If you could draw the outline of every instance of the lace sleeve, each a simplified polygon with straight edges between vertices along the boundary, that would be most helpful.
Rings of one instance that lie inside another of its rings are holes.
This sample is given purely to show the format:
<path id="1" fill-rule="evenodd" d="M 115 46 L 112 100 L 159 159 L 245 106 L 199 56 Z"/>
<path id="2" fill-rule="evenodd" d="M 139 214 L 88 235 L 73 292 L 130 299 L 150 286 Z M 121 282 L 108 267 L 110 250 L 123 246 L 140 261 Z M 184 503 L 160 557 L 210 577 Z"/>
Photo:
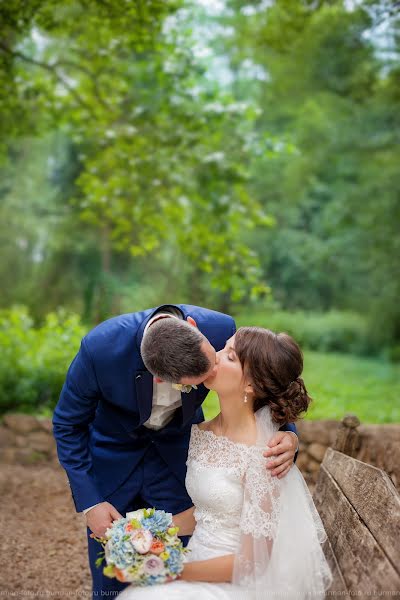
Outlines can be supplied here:
<path id="1" fill-rule="evenodd" d="M 239 524 L 241 532 L 239 548 L 234 560 L 232 583 L 241 587 L 246 596 L 258 599 L 262 597 L 264 587 L 262 582 L 263 574 L 267 571 L 269 562 L 273 551 L 274 539 L 277 535 L 279 520 L 280 480 L 272 477 L 270 473 L 266 468 L 266 459 L 262 456 L 263 448 L 252 448 L 248 455 L 248 463 L 244 479 L 243 505 Z"/>
<path id="2" fill-rule="evenodd" d="M 275 537 L 277 530 L 279 518 L 279 507 L 280 485 L 281 481 L 277 478 L 272 477 L 270 471 L 266 469 L 266 463 L 267 459 L 262 456 L 263 449 L 254 448 L 249 454 L 249 462 L 244 479 L 244 498 L 240 524 L 241 531 L 245 534 L 250 534 L 256 538 L 264 537 L 271 540 Z"/>
<path id="3" fill-rule="evenodd" d="M 284 597 L 299 600 L 322 600 L 331 582 L 331 573 L 321 546 L 325 536 L 322 524 L 302 475 L 294 464 L 286 476 L 281 479 L 272 476 L 266 465 L 267 459 L 263 457 L 263 450 L 271 434 L 269 414 L 261 408 L 262 414 L 256 414 L 259 434 L 257 446 L 250 449 L 244 479 L 243 501 L 240 523 L 241 536 L 234 560 L 232 583 L 240 588 L 237 597 L 255 600 L 280 600 Z"/>

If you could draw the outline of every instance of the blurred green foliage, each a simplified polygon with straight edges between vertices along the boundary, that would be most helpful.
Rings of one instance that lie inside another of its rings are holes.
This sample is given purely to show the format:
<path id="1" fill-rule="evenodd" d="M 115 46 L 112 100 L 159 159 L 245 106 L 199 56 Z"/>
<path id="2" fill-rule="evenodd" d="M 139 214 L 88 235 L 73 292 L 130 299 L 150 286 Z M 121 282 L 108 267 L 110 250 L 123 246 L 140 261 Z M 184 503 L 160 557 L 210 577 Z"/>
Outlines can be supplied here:
<path id="1" fill-rule="evenodd" d="M 291 332 L 306 348 L 400 359 L 400 198 L 400 59 L 400 3 L 386 0 L 329 1 L 287 0 L 225 0 L 222 4 L 196 0 L 141 1 L 47 0 L 0 2 L 0 262 L 1 306 L 26 305 L 28 313 L 21 312 L 19 328 L 27 334 L 16 334 L 15 356 L 0 367 L 4 384 L 1 406 L 14 406 L 18 395 L 23 406 L 44 405 L 58 385 L 77 344 L 74 336 L 68 355 L 59 355 L 57 368 L 49 363 L 50 385 L 30 346 L 37 344 L 42 330 L 53 336 L 47 315 L 78 313 L 86 328 L 110 316 L 168 302 L 198 304 L 239 315 L 240 324 L 260 324 Z M 6 348 L 13 334 L 2 338 Z M 67 327 L 79 330 L 78 320 Z"/>
<path id="2" fill-rule="evenodd" d="M 1 194 L 1 280 L 13 282 L 0 301 L 4 307 L 16 302 L 28 304 L 34 316 L 40 318 L 60 304 L 80 313 L 87 322 L 96 322 L 125 309 L 134 310 L 165 301 L 185 301 L 212 306 L 228 312 L 243 304 L 249 306 L 272 290 L 277 303 L 286 310 L 361 312 L 367 319 L 377 344 L 396 347 L 400 338 L 399 285 L 399 133 L 400 125 L 399 8 L 383 0 L 312 2 L 293 0 L 258 1 L 228 0 L 218 8 L 211 3 L 191 0 L 109 2 L 36 0 L 1 3 L 0 87 L 2 179 Z"/>
<path id="3" fill-rule="evenodd" d="M 0 311 L 0 346 L 2 350 L 2 359 L 0 363 L 0 411 L 17 410 L 35 413 L 49 411 L 55 406 L 69 365 L 74 355 L 79 349 L 80 341 L 85 332 L 76 315 L 68 315 L 63 310 L 47 315 L 42 327 L 36 328 L 26 309 L 22 307 L 16 307 Z"/>
<path id="4" fill-rule="evenodd" d="M 252 191 L 276 221 L 278 227 L 265 232 L 256 232 L 252 244 L 260 256 L 267 279 L 273 290 L 275 299 L 286 309 L 328 311 L 332 308 L 361 313 L 366 317 L 376 346 L 390 346 L 400 339 L 400 313 L 398 299 L 400 292 L 400 199 L 399 140 L 400 126 L 400 10 L 398 3 L 370 0 L 350 4 L 340 1 L 307 3 L 294 0 L 278 0 L 265 10 L 250 9 L 246 20 L 237 11 L 230 18 L 234 23 L 235 36 L 227 39 L 237 65 L 242 65 L 244 57 L 263 68 L 267 81 L 249 82 L 264 109 L 258 120 L 258 128 L 264 132 L 264 152 L 254 157 Z M 267 139 L 271 133 L 281 140 L 278 152 L 270 152 L 278 146 Z M 239 7 L 242 3 L 233 1 L 232 5 Z M 248 87 L 240 93 L 249 94 Z"/>
<path id="5" fill-rule="evenodd" d="M 93 319 L 100 320 L 114 309 L 122 274 L 129 275 L 129 267 L 148 255 L 159 262 L 161 253 L 172 254 L 194 266 L 189 273 L 199 279 L 203 275 L 214 292 L 236 302 L 248 294 L 255 297 L 267 292 L 256 253 L 242 240 L 241 231 L 272 224 L 258 201 L 248 192 L 249 166 L 252 149 L 250 139 L 258 109 L 252 100 L 239 103 L 230 90 L 205 77 L 206 61 L 194 54 L 191 18 L 203 19 L 194 4 L 188 16 L 183 2 L 81 2 L 77 0 L 63 4 L 49 0 L 26 4 L 12 3 L 0 6 L 3 40 L 0 44 L 0 72 L 6 86 L 0 102 L 0 109 L 22 116 L 13 132 L 5 122 L 6 156 L 16 155 L 10 169 L 10 189 L 5 188 L 6 205 L 11 206 L 15 183 L 26 159 L 14 134 L 39 136 L 48 131 L 58 134 L 58 149 L 52 138 L 46 151 L 53 158 L 50 167 L 51 187 L 60 191 L 47 205 L 46 216 L 58 215 L 56 238 L 72 232 L 80 247 L 79 253 L 68 242 L 61 252 L 47 252 L 49 266 L 82 258 L 90 275 L 84 277 L 84 311 Z M 88 304 L 95 291 L 100 298 L 97 310 Z M 38 209 L 36 198 L 32 210 Z"/>
<path id="6" fill-rule="evenodd" d="M 382 354 L 382 348 L 375 346 L 374 339 L 368 326 L 367 320 L 359 314 L 355 313 L 335 311 L 324 313 L 309 313 L 302 311 L 288 312 L 270 309 L 265 311 L 254 311 L 250 313 L 237 314 L 236 321 L 238 327 L 249 325 L 264 327 L 277 332 L 285 332 L 294 337 L 301 347 L 322 352 L 352 353 L 358 355 L 369 355 L 376 356 Z"/>

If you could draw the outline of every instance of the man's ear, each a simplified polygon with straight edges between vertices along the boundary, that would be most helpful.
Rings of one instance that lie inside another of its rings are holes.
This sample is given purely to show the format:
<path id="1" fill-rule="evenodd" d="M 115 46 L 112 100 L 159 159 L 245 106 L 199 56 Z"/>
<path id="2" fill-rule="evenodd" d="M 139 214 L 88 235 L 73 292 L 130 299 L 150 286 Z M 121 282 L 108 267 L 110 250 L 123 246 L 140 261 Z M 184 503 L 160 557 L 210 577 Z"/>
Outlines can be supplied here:
<path id="1" fill-rule="evenodd" d="M 192 317 L 188 316 L 187 319 L 186 319 L 189 324 L 197 328 L 197 324 L 195 320 Z"/>
<path id="2" fill-rule="evenodd" d="M 158 377 L 154 376 L 154 382 L 159 383 L 163 383 L 163 380 Z"/>

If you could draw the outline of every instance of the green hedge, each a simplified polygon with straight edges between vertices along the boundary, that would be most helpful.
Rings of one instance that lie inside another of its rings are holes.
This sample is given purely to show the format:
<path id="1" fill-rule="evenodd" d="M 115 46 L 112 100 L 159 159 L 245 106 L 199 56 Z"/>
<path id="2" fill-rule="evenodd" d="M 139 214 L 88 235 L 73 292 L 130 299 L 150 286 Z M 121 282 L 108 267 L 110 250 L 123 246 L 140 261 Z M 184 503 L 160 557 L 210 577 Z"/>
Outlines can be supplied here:
<path id="1" fill-rule="evenodd" d="M 254 311 L 250 310 L 244 311 L 236 316 L 237 326 L 251 325 L 265 327 L 277 332 L 286 332 L 294 337 L 301 347 L 321 352 L 332 352 L 349 353 L 358 355 L 371 356 L 381 354 L 381 349 L 377 347 L 371 337 L 367 321 L 361 315 L 347 312 L 333 311 L 319 314 L 315 313 L 274 311 L 269 309 L 264 311 L 258 309 Z"/>
<path id="2" fill-rule="evenodd" d="M 35 327 L 33 321 L 24 307 L 14 307 L 8 310 L 0 310 L 0 412 L 15 410 L 31 412 L 51 413 L 58 399 L 69 364 L 79 348 L 81 338 L 86 332 L 77 315 L 68 314 L 62 310 L 48 315 L 43 325 Z"/>

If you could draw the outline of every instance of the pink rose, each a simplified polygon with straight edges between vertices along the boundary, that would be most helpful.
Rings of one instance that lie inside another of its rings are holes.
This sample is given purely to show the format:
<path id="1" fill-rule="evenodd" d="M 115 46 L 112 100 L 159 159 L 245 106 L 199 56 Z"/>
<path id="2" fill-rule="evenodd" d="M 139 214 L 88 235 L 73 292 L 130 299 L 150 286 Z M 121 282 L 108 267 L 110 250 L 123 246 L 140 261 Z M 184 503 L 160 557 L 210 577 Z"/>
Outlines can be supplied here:
<path id="1" fill-rule="evenodd" d="M 143 529 L 137 529 L 130 534 L 130 540 L 134 548 L 137 552 L 141 554 L 145 554 L 149 551 L 151 547 L 153 542 L 153 537 L 149 530 Z"/>

